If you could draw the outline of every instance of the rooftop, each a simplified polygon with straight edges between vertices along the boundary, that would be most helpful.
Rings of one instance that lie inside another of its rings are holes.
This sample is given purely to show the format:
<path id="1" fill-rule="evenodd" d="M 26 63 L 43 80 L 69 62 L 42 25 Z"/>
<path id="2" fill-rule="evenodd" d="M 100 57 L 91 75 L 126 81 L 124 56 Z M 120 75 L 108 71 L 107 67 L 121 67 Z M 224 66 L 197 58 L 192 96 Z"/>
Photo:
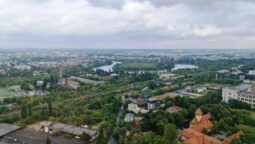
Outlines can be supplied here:
<path id="1" fill-rule="evenodd" d="M 20 127 L 18 126 L 12 125 L 5 123 L 0 123 L 0 137 L 1 137 L 16 130 L 20 129 Z"/>
<path id="2" fill-rule="evenodd" d="M 84 132 L 88 134 L 92 137 L 96 135 L 97 133 L 97 131 L 95 130 L 85 128 L 79 127 L 74 126 L 62 123 L 54 123 L 56 124 L 51 124 L 53 125 L 49 128 L 64 132 L 69 133 L 75 135 L 82 135 L 83 133 Z"/>

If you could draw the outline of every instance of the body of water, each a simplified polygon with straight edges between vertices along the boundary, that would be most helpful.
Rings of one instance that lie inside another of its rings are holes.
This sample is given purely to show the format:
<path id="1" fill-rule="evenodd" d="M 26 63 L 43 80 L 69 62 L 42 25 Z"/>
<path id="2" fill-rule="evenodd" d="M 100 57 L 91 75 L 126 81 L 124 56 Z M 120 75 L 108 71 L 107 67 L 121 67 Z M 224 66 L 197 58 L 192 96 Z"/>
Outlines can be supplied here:
<path id="1" fill-rule="evenodd" d="M 194 65 L 188 64 L 175 64 L 175 67 L 170 71 L 173 71 L 181 69 L 195 69 L 199 67 Z"/>
<path id="2" fill-rule="evenodd" d="M 121 64 L 122 62 L 113 61 L 111 65 L 106 65 L 92 69 L 95 71 L 98 69 L 104 70 L 104 71 L 108 72 L 112 72 L 113 71 L 113 67 L 117 64 Z"/>

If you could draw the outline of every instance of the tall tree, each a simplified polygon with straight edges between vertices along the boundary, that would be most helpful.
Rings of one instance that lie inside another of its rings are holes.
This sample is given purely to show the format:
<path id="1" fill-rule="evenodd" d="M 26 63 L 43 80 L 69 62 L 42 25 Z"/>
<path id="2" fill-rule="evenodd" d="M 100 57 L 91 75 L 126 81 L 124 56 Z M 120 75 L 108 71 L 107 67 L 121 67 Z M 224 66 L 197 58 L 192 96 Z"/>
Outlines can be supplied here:
<path id="1" fill-rule="evenodd" d="M 50 99 L 48 101 L 48 107 L 49 115 L 52 115 L 52 105 Z"/>
<path id="2" fill-rule="evenodd" d="M 27 110 L 25 104 L 22 104 L 21 109 L 21 116 L 23 119 L 27 117 Z"/>
<path id="3" fill-rule="evenodd" d="M 164 129 L 164 136 L 163 134 L 164 139 L 168 142 L 167 143 L 169 142 L 170 144 L 174 144 L 176 140 L 177 134 L 177 130 L 175 125 L 171 124 L 167 124 Z"/>

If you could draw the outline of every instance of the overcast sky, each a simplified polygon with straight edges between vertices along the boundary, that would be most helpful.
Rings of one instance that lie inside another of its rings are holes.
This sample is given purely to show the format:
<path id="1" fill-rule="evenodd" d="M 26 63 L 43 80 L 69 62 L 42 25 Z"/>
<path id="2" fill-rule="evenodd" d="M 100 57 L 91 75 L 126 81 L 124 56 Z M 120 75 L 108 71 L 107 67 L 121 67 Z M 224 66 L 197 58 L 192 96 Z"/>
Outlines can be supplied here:
<path id="1" fill-rule="evenodd" d="M 243 48 L 255 48 L 255 0 L 0 0 L 0 48 Z"/>

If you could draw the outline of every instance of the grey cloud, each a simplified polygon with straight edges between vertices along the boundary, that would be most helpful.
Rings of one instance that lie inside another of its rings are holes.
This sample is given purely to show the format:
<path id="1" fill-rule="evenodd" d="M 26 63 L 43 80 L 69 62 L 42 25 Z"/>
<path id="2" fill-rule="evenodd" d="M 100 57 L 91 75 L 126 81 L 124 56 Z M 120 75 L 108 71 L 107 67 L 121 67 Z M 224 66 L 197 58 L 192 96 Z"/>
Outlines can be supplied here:
<path id="1" fill-rule="evenodd" d="M 230 47 L 230 45 L 238 41 L 245 47 L 255 47 L 255 33 L 254 29 L 255 21 L 255 2 L 252 0 L 18 0 L 15 2 L 8 0 L 0 0 L 0 47 L 9 46 L 19 46 L 62 47 L 70 46 L 81 47 L 118 47 L 124 45 L 128 47 L 144 47 L 148 46 L 159 47 L 187 47 L 203 46 L 210 47 L 204 43 L 208 42 L 212 46 L 217 48 L 217 43 L 224 42 L 220 46 Z M 240 46 L 236 44 L 232 47 Z M 17 45 L 11 44 L 12 43 L 17 43 Z M 212 40 L 216 44 L 212 44 Z"/>

